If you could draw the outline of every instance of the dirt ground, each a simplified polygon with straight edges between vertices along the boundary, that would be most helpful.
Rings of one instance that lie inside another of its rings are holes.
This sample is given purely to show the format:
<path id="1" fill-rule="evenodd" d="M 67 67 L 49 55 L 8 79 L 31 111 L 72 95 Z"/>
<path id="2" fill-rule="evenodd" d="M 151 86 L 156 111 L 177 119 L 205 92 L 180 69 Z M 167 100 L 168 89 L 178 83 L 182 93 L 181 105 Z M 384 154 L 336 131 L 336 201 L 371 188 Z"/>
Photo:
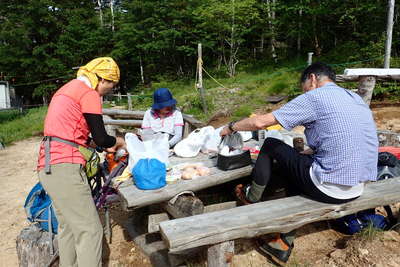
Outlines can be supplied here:
<path id="1" fill-rule="evenodd" d="M 294 250 L 288 266 L 400 266 L 400 235 L 394 231 L 389 231 L 379 235 L 374 242 L 368 241 L 360 237 L 351 237 L 345 236 L 331 229 L 326 221 L 302 227 L 298 232 Z M 40 138 L 36 137 L 19 142 L 0 151 L 0 168 L 2 172 L 0 183 L 2 190 L 0 197 L 0 231 L 0 267 L 18 266 L 15 244 L 16 237 L 24 226 L 28 225 L 23 207 L 25 199 L 29 191 L 37 181 L 37 177 L 34 171 L 36 163 L 37 154 Z M 120 211 L 116 206 L 112 211 L 113 243 L 104 247 L 104 265 L 116 267 L 131 266 L 151 266 L 148 258 L 141 253 L 140 249 L 133 244 L 123 227 L 123 223 L 129 215 Z M 271 266 L 262 255 L 257 252 L 252 241 L 247 240 L 239 242 L 235 249 L 234 266 L 239 267 Z M 379 129 L 385 129 L 400 132 L 400 106 L 398 107 L 376 108 L 373 111 Z M 205 266 L 203 263 L 198 266 Z M 225 121 L 220 119 L 220 123 Z"/>

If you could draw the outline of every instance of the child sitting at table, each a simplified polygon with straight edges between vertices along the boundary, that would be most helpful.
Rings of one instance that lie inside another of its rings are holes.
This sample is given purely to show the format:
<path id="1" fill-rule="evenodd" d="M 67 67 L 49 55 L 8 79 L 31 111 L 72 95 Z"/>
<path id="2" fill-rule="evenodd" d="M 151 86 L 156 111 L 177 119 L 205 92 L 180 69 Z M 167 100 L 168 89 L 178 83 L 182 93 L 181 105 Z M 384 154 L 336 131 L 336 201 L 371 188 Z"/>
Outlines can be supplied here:
<path id="1" fill-rule="evenodd" d="M 165 133 L 169 135 L 169 144 L 171 148 L 182 139 L 183 129 L 183 119 L 182 114 L 176 107 L 177 102 L 173 97 L 171 93 L 168 88 L 159 88 L 154 92 L 153 97 L 153 103 L 152 108 L 147 110 L 145 113 L 142 124 L 142 138 L 145 136 L 153 135 L 157 133 Z"/>

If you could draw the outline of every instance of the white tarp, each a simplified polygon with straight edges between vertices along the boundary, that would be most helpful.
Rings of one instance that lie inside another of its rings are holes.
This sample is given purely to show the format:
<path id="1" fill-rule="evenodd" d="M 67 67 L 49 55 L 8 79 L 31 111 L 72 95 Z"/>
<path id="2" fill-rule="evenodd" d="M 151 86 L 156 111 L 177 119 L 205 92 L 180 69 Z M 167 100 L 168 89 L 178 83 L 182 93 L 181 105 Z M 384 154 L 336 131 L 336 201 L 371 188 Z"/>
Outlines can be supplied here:
<path id="1" fill-rule="evenodd" d="M 398 68 L 392 68 L 388 69 L 380 68 L 358 68 L 356 69 L 345 69 L 344 74 L 344 75 L 353 76 L 377 76 L 396 75 L 400 75 L 400 69 Z"/>
<path id="2" fill-rule="evenodd" d="M 10 99 L 9 88 L 7 83 L 0 83 L 0 109 L 6 109 L 11 107 Z"/>

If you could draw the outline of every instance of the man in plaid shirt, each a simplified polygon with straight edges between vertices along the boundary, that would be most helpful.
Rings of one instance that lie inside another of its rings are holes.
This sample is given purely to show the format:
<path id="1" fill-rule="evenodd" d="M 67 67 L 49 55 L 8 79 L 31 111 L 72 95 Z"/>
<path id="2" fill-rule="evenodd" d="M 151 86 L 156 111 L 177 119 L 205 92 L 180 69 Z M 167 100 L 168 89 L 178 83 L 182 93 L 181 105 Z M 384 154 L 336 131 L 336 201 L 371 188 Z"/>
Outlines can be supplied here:
<path id="1" fill-rule="evenodd" d="M 236 122 L 232 122 L 222 130 L 221 135 L 228 135 L 234 131 L 257 130 L 276 124 L 282 125 L 285 129 L 290 130 L 296 126 L 301 125 L 305 127 L 305 134 L 310 150 L 300 153 L 290 146 L 275 138 L 267 138 L 262 147 L 252 174 L 253 181 L 251 185 L 238 185 L 235 192 L 239 200 L 244 204 L 250 204 L 260 201 L 262 195 L 271 178 L 272 161 L 275 160 L 283 175 L 285 185 L 288 196 L 303 194 L 315 200 L 327 203 L 339 204 L 353 200 L 361 195 L 366 181 L 376 181 L 377 172 L 378 142 L 375 124 L 370 109 L 363 101 L 360 96 L 335 84 L 335 73 L 329 66 L 323 63 L 314 63 L 306 68 L 301 77 L 301 84 L 304 94 L 297 97 L 279 109 L 265 115 L 259 115 Z M 260 250 L 282 263 L 287 261 L 293 248 L 293 244 L 295 231 L 279 235 L 269 243 L 260 243 Z"/>

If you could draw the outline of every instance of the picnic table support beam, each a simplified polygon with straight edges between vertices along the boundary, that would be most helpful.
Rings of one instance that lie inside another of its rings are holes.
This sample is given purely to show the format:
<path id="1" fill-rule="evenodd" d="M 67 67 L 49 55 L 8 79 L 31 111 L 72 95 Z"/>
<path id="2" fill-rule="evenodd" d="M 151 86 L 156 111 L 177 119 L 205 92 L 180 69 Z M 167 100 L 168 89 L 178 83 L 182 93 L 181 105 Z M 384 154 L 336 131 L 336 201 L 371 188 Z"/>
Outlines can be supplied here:
<path id="1" fill-rule="evenodd" d="M 376 82 L 376 78 L 373 76 L 360 76 L 359 79 L 358 89 L 357 93 L 361 96 L 365 103 L 369 106 L 371 101 L 373 92 Z"/>
<path id="2" fill-rule="evenodd" d="M 209 247 L 207 251 L 207 266 L 210 267 L 225 267 L 232 266 L 232 262 L 234 254 L 234 241 L 229 241 L 221 243 L 210 246 Z"/>

